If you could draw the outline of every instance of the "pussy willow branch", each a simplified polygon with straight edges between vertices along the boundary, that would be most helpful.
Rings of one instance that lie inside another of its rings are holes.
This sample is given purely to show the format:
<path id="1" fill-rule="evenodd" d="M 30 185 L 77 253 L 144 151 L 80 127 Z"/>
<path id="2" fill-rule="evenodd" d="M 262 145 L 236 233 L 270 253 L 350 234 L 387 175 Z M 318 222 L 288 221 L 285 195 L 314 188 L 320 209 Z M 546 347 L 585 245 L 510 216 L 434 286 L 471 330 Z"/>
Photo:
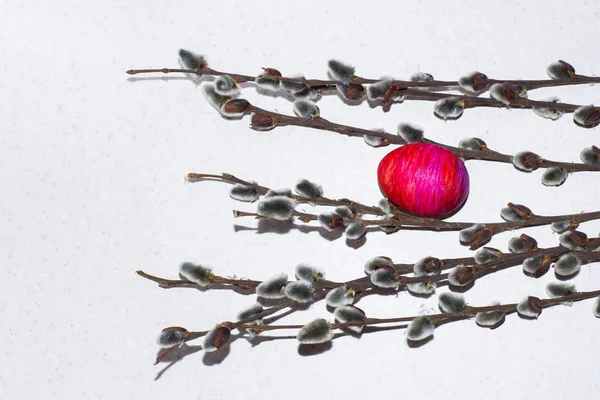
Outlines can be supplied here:
<path id="1" fill-rule="evenodd" d="M 457 231 L 478 224 L 473 222 L 449 222 L 431 218 L 413 216 L 399 211 L 393 208 L 393 216 L 385 220 L 367 220 L 361 221 L 366 225 L 390 225 L 399 229 L 447 231 Z M 489 229 L 492 236 L 501 232 L 529 227 L 548 225 L 554 222 L 569 221 L 580 223 L 600 218 L 600 211 L 586 213 L 551 216 L 532 215 L 528 220 L 516 222 L 502 222 L 482 223 Z M 385 214 L 380 208 L 365 205 L 348 199 L 337 200 L 324 197 L 310 198 L 299 196 L 293 196 L 298 203 L 312 203 L 325 206 L 347 206 L 354 209 L 357 213 L 384 216 Z M 260 194 L 264 195 L 270 188 L 265 186 L 256 185 L 251 182 L 240 179 L 229 173 L 224 173 L 220 175 L 212 174 L 188 173 L 188 181 L 214 180 L 232 184 L 241 184 L 247 186 L 256 187 Z M 294 212 L 304 222 L 314 221 L 319 217 L 315 214 Z M 258 216 L 254 213 L 244 212 L 235 210 L 235 216 Z"/>
<path id="2" fill-rule="evenodd" d="M 271 116 L 275 119 L 275 126 L 284 126 L 288 125 L 304 127 L 320 130 L 335 132 L 343 135 L 362 138 L 366 135 L 379 137 L 385 140 L 389 144 L 404 145 L 408 143 L 398 135 L 389 133 L 355 127 L 331 122 L 321 117 L 311 118 L 302 118 L 273 112 L 251 105 L 248 112 Z M 482 150 L 468 150 L 444 144 L 424 138 L 423 142 L 438 145 L 450 151 L 465 160 L 477 160 L 498 162 L 512 164 L 513 162 L 513 156 L 488 149 Z M 564 169 L 569 172 L 592 171 L 600 171 L 600 165 L 596 165 L 580 163 L 559 162 L 550 160 L 542 159 L 539 168 L 559 167 Z"/>
<path id="3" fill-rule="evenodd" d="M 525 259 L 539 255 L 548 256 L 555 260 L 560 256 L 571 251 L 570 249 L 560 246 L 549 248 L 542 248 L 520 253 L 510 253 L 504 254 L 499 258 L 483 264 L 476 264 L 474 258 L 440 259 L 441 271 L 448 270 L 460 265 L 473 265 L 474 280 L 492 273 L 522 264 Z M 330 290 L 341 286 L 345 286 L 357 292 L 362 292 L 366 290 L 378 289 L 378 287 L 372 284 L 369 275 L 344 282 L 338 282 L 322 279 L 316 281 L 312 284 L 315 291 L 313 302 L 318 298 L 323 298 Z M 393 264 L 399 286 L 415 283 L 447 283 L 448 274 L 439 273 L 425 276 L 405 276 L 404 274 L 413 273 L 413 264 Z M 209 278 L 209 288 L 219 284 L 228 284 L 232 287 L 241 287 L 253 293 L 257 287 L 262 281 L 226 278 L 212 274 Z M 186 280 L 174 280 L 153 276 L 138 269 L 137 274 L 149 280 L 156 282 L 161 288 L 182 287 L 196 287 L 196 283 Z M 600 251 L 583 251 L 572 252 L 582 263 L 582 265 L 600 262 Z M 252 320 L 258 319 L 255 316 Z M 290 304 L 298 304 L 293 302 Z"/>
<path id="4" fill-rule="evenodd" d="M 436 101 L 443 98 L 458 96 L 450 94 L 444 94 L 421 90 L 413 88 L 421 88 L 446 90 L 450 87 L 459 87 L 458 81 L 440 81 L 418 82 L 395 80 L 391 83 L 399 89 L 398 95 L 403 95 L 406 99 L 415 100 Z M 546 87 L 587 84 L 600 82 L 600 78 L 574 74 L 573 78 L 560 80 L 509 80 L 505 81 L 494 79 L 489 79 L 488 89 L 493 83 L 510 83 L 521 86 L 528 90 Z M 130 75 L 153 73 L 182 73 L 200 76 L 205 75 L 217 76 L 228 75 L 239 83 L 255 81 L 259 76 L 254 76 L 228 73 L 217 71 L 206 66 L 198 70 L 177 68 L 173 69 L 169 68 L 155 69 L 134 69 L 126 71 Z M 535 107 L 544 108 L 553 108 L 565 113 L 571 113 L 582 105 L 537 101 L 522 98 L 510 103 L 510 107 L 526 109 L 531 109 Z M 336 90 L 336 85 L 344 84 L 336 80 L 329 80 L 307 79 L 269 76 L 270 79 L 303 83 L 312 88 L 323 90 Z M 464 108 L 486 107 L 505 108 L 506 104 L 491 98 L 483 98 L 467 95 L 459 95 L 460 99 L 464 101 Z M 368 79 L 355 76 L 350 84 L 375 84 L 382 79 Z"/>
<path id="5" fill-rule="evenodd" d="M 410 322 L 416 318 L 426 316 L 432 324 L 439 324 L 447 320 L 454 321 L 472 318 L 479 312 L 499 311 L 507 315 L 517 312 L 517 303 L 505 304 L 479 307 L 471 306 L 467 306 L 459 313 L 445 313 L 405 317 L 387 318 L 366 318 L 362 321 L 358 322 L 334 323 L 329 324 L 331 329 L 340 329 L 357 326 L 364 326 L 404 322 Z M 570 303 L 577 302 L 593 298 L 600 295 L 600 290 L 584 292 L 578 292 L 565 296 L 554 298 L 540 299 L 540 309 L 546 309 L 564 303 Z M 301 329 L 305 325 L 253 325 L 238 324 L 235 328 L 252 329 L 259 332 L 266 331 L 286 329 Z M 232 323 L 223 323 L 227 325 Z"/>

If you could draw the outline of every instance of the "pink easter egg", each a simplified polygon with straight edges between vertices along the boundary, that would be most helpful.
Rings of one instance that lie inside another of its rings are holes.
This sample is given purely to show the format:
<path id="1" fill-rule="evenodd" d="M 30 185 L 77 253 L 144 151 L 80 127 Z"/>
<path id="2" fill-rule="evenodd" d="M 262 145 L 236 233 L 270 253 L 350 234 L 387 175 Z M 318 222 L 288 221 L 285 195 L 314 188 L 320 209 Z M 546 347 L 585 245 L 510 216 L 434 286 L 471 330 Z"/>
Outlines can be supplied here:
<path id="1" fill-rule="evenodd" d="M 381 161 L 378 167 L 378 180 L 380 188 L 386 197 L 403 211 L 423 217 L 445 218 L 455 213 L 465 202 L 469 193 L 469 177 L 468 172 L 463 162 L 458 156 L 442 147 L 436 145 L 424 143 L 414 143 L 405 145 L 387 154 Z"/>

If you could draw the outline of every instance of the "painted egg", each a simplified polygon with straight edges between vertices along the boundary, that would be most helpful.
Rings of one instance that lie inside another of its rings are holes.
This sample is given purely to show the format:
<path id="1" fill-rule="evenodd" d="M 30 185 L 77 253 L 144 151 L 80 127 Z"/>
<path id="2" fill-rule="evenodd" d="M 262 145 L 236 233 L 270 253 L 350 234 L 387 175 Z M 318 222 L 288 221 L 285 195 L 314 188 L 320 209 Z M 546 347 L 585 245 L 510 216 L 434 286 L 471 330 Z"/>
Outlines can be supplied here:
<path id="1" fill-rule="evenodd" d="M 446 149 L 436 145 L 423 143 L 405 145 L 387 154 L 381 161 L 378 168 L 378 180 L 380 188 L 386 197 L 403 211 L 420 216 L 426 217 L 443 218 L 451 216 L 462 206 L 468 197 L 469 189 L 469 179 L 468 172 L 463 162 L 458 156 Z"/>

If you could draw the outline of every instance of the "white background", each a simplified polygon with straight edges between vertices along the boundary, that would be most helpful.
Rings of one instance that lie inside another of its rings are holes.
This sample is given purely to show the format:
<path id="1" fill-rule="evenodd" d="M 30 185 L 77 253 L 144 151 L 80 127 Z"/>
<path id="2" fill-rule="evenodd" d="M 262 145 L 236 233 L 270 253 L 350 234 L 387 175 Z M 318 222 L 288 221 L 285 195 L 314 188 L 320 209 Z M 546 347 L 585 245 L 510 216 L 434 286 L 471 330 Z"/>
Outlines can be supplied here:
<path id="1" fill-rule="evenodd" d="M 240 296 L 227 291 L 165 290 L 135 275 L 137 269 L 176 279 L 179 262 L 186 260 L 207 264 L 219 274 L 262 279 L 279 272 L 291 273 L 298 262 L 322 266 L 331 280 L 345 280 L 361 276 L 365 260 L 384 254 L 399 262 L 413 262 L 424 256 L 457 257 L 472 254 L 458 244 L 457 233 L 373 233 L 361 248 L 348 247 L 343 237 L 329 242 L 315 230 L 290 229 L 286 234 L 253 231 L 255 220 L 232 219 L 233 207 L 253 212 L 254 206 L 230 201 L 227 184 L 183 182 L 187 172 L 229 172 L 273 187 L 290 187 L 302 176 L 321 183 L 329 197 L 347 197 L 374 205 L 380 197 L 375 175 L 378 162 L 391 148 L 371 149 L 360 140 L 290 126 L 262 134 L 248 129 L 248 119 L 230 122 L 221 118 L 203 98 L 198 85 L 188 79 L 151 79 L 132 82 L 124 71 L 131 68 L 177 67 L 177 50 L 182 47 L 205 54 L 214 69 L 257 75 L 263 66 L 325 79 L 327 59 L 336 58 L 355 64 L 358 76 L 406 78 L 420 69 L 448 81 L 476 68 L 495 78 L 546 78 L 546 65 L 560 58 L 571 62 L 582 75 L 600 72 L 598 2 L 531 1 L 516 3 L 470 1 L 390 3 L 301 1 L 288 5 L 284 2 L 42 1 L 3 1 L 0 17 L 0 341 L 0 399 L 123 399 L 330 398 L 399 396 L 414 399 L 438 398 L 596 398 L 600 385 L 597 364 L 600 322 L 591 314 L 591 301 L 549 309 L 535 323 L 512 316 L 496 331 L 478 328 L 471 320 L 438 328 L 434 341 L 416 350 L 407 347 L 402 329 L 336 340 L 330 351 L 314 356 L 299 355 L 296 340 L 269 341 L 254 347 L 242 338 L 226 350 L 209 356 L 199 349 L 174 364 L 152 365 L 158 349 L 154 340 L 164 326 L 179 325 L 199 331 L 234 317 L 238 310 L 254 301 L 254 296 Z M 483 138 L 491 148 L 508 153 L 530 149 L 550 159 L 577 161 L 581 148 L 598 143 L 598 130 L 578 129 L 567 115 L 555 123 L 523 110 L 468 110 L 460 120 L 446 123 L 433 117 L 431 103 L 411 102 L 394 106 L 388 114 L 365 104 L 351 108 L 332 95 L 319 102 L 323 118 L 366 128 L 385 128 L 393 133 L 399 121 L 417 122 L 431 139 L 450 144 L 470 135 Z M 452 220 L 499 221 L 499 210 L 510 201 L 528 205 L 537 213 L 546 215 L 597 210 L 600 204 L 599 174 L 577 173 L 558 189 L 540 185 L 541 170 L 526 175 L 505 164 L 468 162 L 472 188 L 467 205 Z M 552 272 L 538 280 L 525 277 L 517 267 L 482 279 L 465 296 L 471 305 L 485 305 L 492 301 L 514 302 L 529 294 L 544 297 L 544 285 L 553 279 Z M 397 297 L 368 297 L 359 304 L 370 316 L 385 317 L 433 312 L 437 299 L 422 300 L 401 292 Z M 588 104 L 600 99 L 597 86 L 535 90 L 529 96 L 535 100 L 558 94 L 565 102 Z M 281 98 L 267 98 L 248 86 L 243 96 L 265 108 L 291 113 L 291 103 Z M 600 273 L 587 265 L 574 280 L 580 290 L 600 289 Z M 317 316 L 331 317 L 321 303 L 286 318 L 288 323 L 304 323 Z M 556 245 L 557 237 L 547 227 L 527 230 L 544 247 Z M 490 245 L 504 249 L 511 233 L 496 236 Z M 581 226 L 590 235 L 597 235 L 599 223 Z"/>

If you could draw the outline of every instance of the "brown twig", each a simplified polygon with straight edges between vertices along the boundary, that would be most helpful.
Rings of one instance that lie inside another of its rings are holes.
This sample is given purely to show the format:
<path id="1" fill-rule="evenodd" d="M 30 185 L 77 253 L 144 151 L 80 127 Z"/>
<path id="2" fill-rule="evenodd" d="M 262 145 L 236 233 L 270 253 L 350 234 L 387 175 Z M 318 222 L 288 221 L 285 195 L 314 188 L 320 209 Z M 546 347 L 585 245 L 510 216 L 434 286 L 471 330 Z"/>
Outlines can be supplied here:
<path id="1" fill-rule="evenodd" d="M 457 95 L 437 93 L 430 90 L 434 89 L 446 91 L 450 88 L 459 87 L 458 81 L 439 81 L 433 80 L 425 82 L 418 82 L 398 80 L 394 80 L 391 84 L 395 87 L 399 95 L 411 100 L 436 101 L 443 98 L 454 97 Z M 496 83 L 510 83 L 528 90 L 549 87 L 586 84 L 599 83 L 600 77 L 593 77 L 582 75 L 575 75 L 568 79 L 554 80 L 550 79 L 544 80 L 505 80 L 489 79 L 487 88 Z M 200 76 L 204 75 L 217 76 L 228 75 L 239 83 L 256 81 L 259 76 L 228 73 L 215 70 L 204 65 L 201 69 L 173 69 L 169 68 L 153 69 L 133 69 L 126 71 L 127 74 L 134 75 L 152 73 L 182 73 Z M 535 107 L 544 107 L 556 109 L 565 113 L 571 113 L 582 105 L 539 101 L 535 101 L 523 98 L 512 101 L 509 107 L 525 109 L 531 109 Z M 323 90 L 336 90 L 336 86 L 344 84 L 336 80 L 326 80 L 293 78 L 271 75 L 268 78 L 275 80 L 303 83 L 308 87 Z M 461 95 L 460 97 L 464 102 L 466 108 L 484 107 L 505 108 L 506 104 L 491 98 L 483 98 L 467 95 Z M 361 85 L 377 83 L 381 79 L 370 79 L 356 76 L 351 80 L 351 84 Z M 419 89 L 429 89 L 429 91 Z"/>
<path id="2" fill-rule="evenodd" d="M 387 219 L 375 220 L 359 219 L 364 226 L 378 226 L 385 225 L 398 230 L 422 230 L 445 231 L 459 231 L 477 224 L 473 222 L 448 222 L 433 218 L 415 216 L 401 212 L 396 208 L 392 208 L 393 215 Z M 482 223 L 488 235 L 485 241 L 471 244 L 473 249 L 483 245 L 496 234 L 501 232 L 551 224 L 555 222 L 572 221 L 578 224 L 591 220 L 600 219 L 600 211 L 586 213 L 557 215 L 553 216 L 544 216 L 531 213 L 526 220 L 514 222 L 500 222 Z M 299 203 L 311 203 L 326 206 L 346 206 L 352 208 L 357 214 L 369 214 L 377 216 L 385 216 L 385 212 L 380 208 L 366 205 L 349 199 L 333 199 L 321 196 L 316 198 L 308 198 L 295 195 L 294 199 Z M 264 195 L 271 188 L 240 179 L 229 173 L 218 174 L 189 173 L 187 177 L 191 181 L 214 180 L 231 184 L 239 184 L 256 188 L 259 194 Z M 314 214 L 294 211 L 295 216 L 305 223 L 319 219 L 318 215 Z M 255 213 L 234 210 L 234 215 L 238 217 L 246 216 L 264 218 Z"/>

